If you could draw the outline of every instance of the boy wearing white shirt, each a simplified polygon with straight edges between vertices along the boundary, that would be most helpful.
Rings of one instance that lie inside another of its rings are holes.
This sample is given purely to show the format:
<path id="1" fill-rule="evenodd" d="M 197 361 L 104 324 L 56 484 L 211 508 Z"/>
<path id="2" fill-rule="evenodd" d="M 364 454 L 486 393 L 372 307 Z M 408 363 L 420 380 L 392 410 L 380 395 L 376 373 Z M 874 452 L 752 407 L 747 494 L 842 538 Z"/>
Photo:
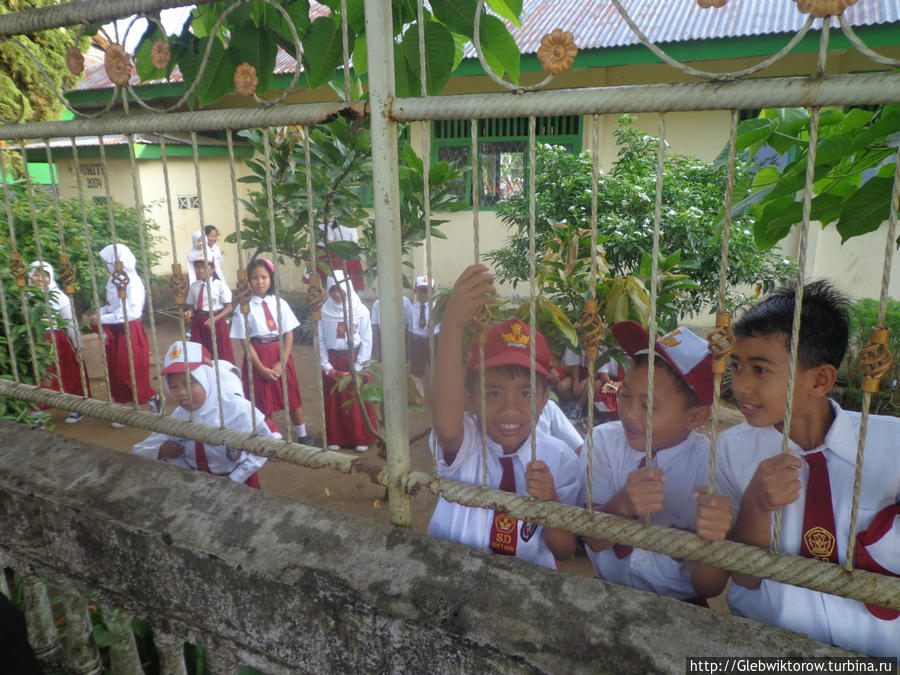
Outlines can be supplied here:
<path id="1" fill-rule="evenodd" d="M 561 441 L 536 431 L 536 460 L 531 459 L 531 404 L 534 395 L 536 414 L 540 415 L 548 397 L 550 353 L 545 339 L 538 332 L 535 336 L 537 390 L 530 387 L 530 330 L 520 320 L 512 319 L 487 329 L 484 347 L 484 390 L 482 394 L 478 342 L 473 339 L 465 366 L 461 361 L 464 329 L 479 308 L 494 300 L 493 277 L 483 265 L 472 265 L 464 271 L 455 284 L 444 314 L 442 336 L 436 349 L 432 444 L 441 477 L 482 485 L 484 461 L 482 455 L 481 398 L 484 397 L 487 456 L 487 486 L 533 497 L 575 505 L 583 483 L 580 459 Z M 556 569 L 556 559 L 568 559 L 575 550 L 574 538 L 566 532 L 519 521 L 502 512 L 460 505 L 440 498 L 429 526 L 429 534 Z"/>
<path id="2" fill-rule="evenodd" d="M 428 363 L 429 349 L 429 334 L 428 329 L 431 311 L 434 306 L 434 301 L 428 302 L 429 285 L 434 290 L 434 280 L 424 276 L 418 276 L 415 280 L 415 301 L 404 305 L 404 315 L 407 333 L 407 341 L 410 370 L 419 398 L 424 397 L 424 389 L 423 380 Z M 440 329 L 436 325 L 433 329 L 436 336 Z"/>
<path id="3" fill-rule="evenodd" d="M 724 540 L 731 522 L 730 502 L 722 496 L 707 495 L 709 440 L 695 431 L 708 420 L 713 394 L 712 358 L 705 341 L 683 326 L 655 341 L 655 375 L 652 402 L 648 390 L 649 333 L 635 321 L 620 321 L 611 327 L 615 339 L 635 361 L 618 390 L 620 420 L 595 427 L 593 434 L 592 467 L 592 500 L 600 511 L 628 518 L 650 516 L 653 524 L 695 531 L 709 540 Z M 586 537 L 587 551 L 599 578 L 692 602 L 720 593 L 727 580 L 727 572 L 694 562 L 676 560 L 666 555 Z M 653 405 L 653 447 L 650 465 L 646 465 L 646 427 L 648 406 Z"/>
<path id="4" fill-rule="evenodd" d="M 746 422 L 721 434 L 716 479 L 717 490 L 730 497 L 737 514 L 731 539 L 768 548 L 772 542 L 773 512 L 783 511 L 779 551 L 843 564 L 846 559 L 860 421 L 860 413 L 843 411 L 829 396 L 848 345 L 848 300 L 825 281 L 808 283 L 803 294 L 788 454 L 781 451 L 790 364 L 790 342 L 795 306 L 795 290 L 780 289 L 745 314 L 735 326 L 735 346 L 732 355 L 732 388 Z M 900 613 L 886 608 L 872 608 L 858 601 L 736 573 L 727 599 L 733 613 L 803 633 L 817 640 L 876 656 L 900 657 Z M 874 415 L 869 418 L 858 511 L 857 566 L 894 575 L 900 574 L 900 560 L 895 556 L 900 530 L 896 514 L 900 496 L 900 454 L 896 450 L 900 419 Z"/>

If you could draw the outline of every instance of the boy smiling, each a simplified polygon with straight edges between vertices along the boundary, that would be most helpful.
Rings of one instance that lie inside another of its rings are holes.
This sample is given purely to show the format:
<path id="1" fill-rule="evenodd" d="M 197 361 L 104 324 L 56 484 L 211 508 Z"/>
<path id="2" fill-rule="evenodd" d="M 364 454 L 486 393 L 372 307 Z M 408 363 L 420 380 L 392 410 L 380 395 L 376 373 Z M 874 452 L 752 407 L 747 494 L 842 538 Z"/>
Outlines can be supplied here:
<path id="1" fill-rule="evenodd" d="M 730 497 L 737 514 L 731 539 L 768 548 L 772 542 L 772 513 L 782 509 L 783 517 L 779 551 L 841 564 L 846 558 L 860 421 L 860 413 L 844 411 L 828 397 L 848 344 L 848 301 L 828 283 L 820 280 L 804 287 L 788 453 L 781 452 L 790 367 L 790 341 L 795 305 L 794 289 L 781 289 L 747 312 L 735 326 L 732 388 L 746 422 L 721 434 L 716 482 L 718 490 Z M 849 599 L 735 573 L 728 599 L 733 613 L 807 634 L 815 639 L 876 656 L 900 656 L 900 614 Z M 900 528 L 895 517 L 900 496 L 900 454 L 896 449 L 900 419 L 871 415 L 868 425 L 858 512 L 859 533 L 856 565 L 876 570 L 867 553 L 888 545 L 896 551 Z M 878 571 L 896 575 L 900 570 L 900 561 L 894 553 Z"/>
<path id="2" fill-rule="evenodd" d="M 545 339 L 539 333 L 531 336 L 528 326 L 515 318 L 488 328 L 484 350 L 484 419 L 487 436 L 487 487 L 575 505 L 582 488 L 582 472 L 579 457 L 558 439 L 536 431 L 536 460 L 531 459 L 531 413 L 533 396 L 537 418 L 547 402 L 550 353 Z M 431 442 L 441 476 L 478 485 L 484 482 L 482 450 L 480 357 L 477 341 L 472 342 L 465 366 L 462 361 L 463 332 L 478 309 L 494 300 L 493 275 L 481 264 L 466 268 L 455 284 L 443 316 L 441 337 L 436 350 L 433 402 L 433 430 Z M 440 498 L 429 526 L 429 534 L 504 555 L 509 555 L 555 569 L 556 559 L 567 559 L 574 551 L 574 537 L 568 533 L 519 521 L 500 511 L 463 506 Z M 536 390 L 530 386 L 530 351 L 532 336 L 535 341 Z"/>

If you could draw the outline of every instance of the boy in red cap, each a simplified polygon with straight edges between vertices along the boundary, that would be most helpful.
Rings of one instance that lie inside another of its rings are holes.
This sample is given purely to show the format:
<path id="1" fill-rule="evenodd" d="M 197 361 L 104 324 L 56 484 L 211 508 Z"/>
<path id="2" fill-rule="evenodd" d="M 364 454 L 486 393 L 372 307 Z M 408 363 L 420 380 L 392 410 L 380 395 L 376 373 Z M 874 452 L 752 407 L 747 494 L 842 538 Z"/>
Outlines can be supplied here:
<path id="1" fill-rule="evenodd" d="M 482 265 L 472 265 L 465 270 L 455 284 L 443 316 L 441 337 L 436 350 L 433 402 L 433 430 L 431 442 L 441 476 L 478 485 L 484 484 L 482 425 L 479 417 L 484 396 L 487 460 L 486 486 L 547 500 L 576 505 L 583 483 L 580 459 L 562 441 L 538 431 L 536 435 L 536 460 L 531 460 L 532 396 L 538 418 L 548 398 L 550 354 L 545 338 L 535 333 L 536 390 L 530 386 L 530 351 L 532 338 L 528 326 L 515 318 L 489 328 L 484 346 L 484 392 L 481 388 L 479 345 L 473 340 L 465 366 L 462 361 L 463 332 L 479 308 L 494 301 L 493 275 Z M 575 541 L 569 533 L 517 520 L 502 512 L 460 505 L 440 498 L 429 526 L 429 534 L 556 569 L 556 559 L 566 559 L 574 553 Z"/>
<path id="2" fill-rule="evenodd" d="M 708 494 L 709 440 L 695 431 L 708 420 L 713 396 L 713 375 L 707 342 L 682 326 L 654 342 L 655 375 L 652 402 L 648 390 L 649 332 L 633 320 L 614 323 L 611 333 L 634 362 L 618 390 L 619 420 L 598 426 L 593 430 L 592 475 L 592 500 L 600 511 L 629 518 L 650 517 L 653 524 L 695 531 L 707 539 L 722 540 L 727 535 L 732 518 L 730 502 L 725 496 Z M 725 586 L 728 572 L 697 563 L 676 560 L 666 555 L 587 537 L 587 551 L 599 578 L 688 601 L 717 595 Z M 652 438 L 652 458 L 648 467 L 646 457 L 647 405 L 653 405 Z"/>

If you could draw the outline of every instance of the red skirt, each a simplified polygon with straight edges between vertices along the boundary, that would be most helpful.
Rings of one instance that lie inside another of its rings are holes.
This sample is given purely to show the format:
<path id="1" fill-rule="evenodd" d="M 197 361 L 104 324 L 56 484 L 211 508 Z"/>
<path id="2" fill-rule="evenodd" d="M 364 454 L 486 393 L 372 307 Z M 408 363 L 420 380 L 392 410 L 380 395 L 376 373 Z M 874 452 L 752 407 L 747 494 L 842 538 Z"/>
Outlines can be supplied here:
<path id="1" fill-rule="evenodd" d="M 212 344 L 212 331 L 205 325 L 210 316 L 194 311 L 191 322 L 191 340 L 202 344 L 211 354 L 215 355 Z M 218 358 L 234 363 L 234 357 L 230 334 L 230 328 L 224 318 L 214 323 L 218 353 Z"/>
<path id="2" fill-rule="evenodd" d="M 323 254 L 320 253 L 318 260 L 319 267 L 318 272 L 323 284 L 327 287 L 327 280 L 329 277 L 329 273 L 320 267 L 324 263 L 332 270 L 343 270 L 347 277 L 351 279 L 354 289 L 358 291 L 365 289 L 365 282 L 362 272 L 362 265 L 360 260 L 356 259 L 345 260 L 331 251 L 328 251 Z"/>
<path id="3" fill-rule="evenodd" d="M 84 362 L 80 365 L 68 334 L 63 330 L 53 330 L 52 338 L 55 342 L 59 363 L 63 392 L 79 396 L 86 396 L 82 382 L 82 369 L 84 376 L 84 382 L 87 386 L 87 397 L 91 396 L 89 377 Z M 57 378 L 56 365 L 55 360 L 49 366 L 41 386 L 42 388 L 59 391 L 59 378 Z M 45 339 L 51 341 L 51 333 L 45 333 Z"/>
<path id="4" fill-rule="evenodd" d="M 255 406 L 267 416 L 284 408 L 283 388 L 281 378 L 271 381 L 264 380 L 262 376 L 250 364 L 248 355 L 245 353 L 242 369 L 242 378 L 246 399 L 253 401 L 250 394 L 249 377 L 249 370 L 253 369 L 253 382 L 255 402 Z M 260 361 L 265 367 L 270 368 L 280 361 L 280 345 L 278 341 L 268 342 L 252 339 L 251 343 Z M 293 410 L 301 407 L 302 403 L 292 356 L 287 359 L 283 376 L 287 380 L 288 400 L 288 409 Z"/>
<path id="5" fill-rule="evenodd" d="M 115 403 L 133 403 L 132 384 L 128 353 L 128 338 L 124 324 L 103 324 L 106 356 L 110 381 L 110 395 Z M 138 319 L 129 322 L 132 352 L 134 364 L 137 404 L 144 404 L 157 393 L 150 385 L 149 362 L 149 344 L 142 322 Z"/>
<path id="6" fill-rule="evenodd" d="M 368 431 L 363 418 L 363 412 L 356 400 L 351 384 L 340 392 L 335 391 L 336 380 L 323 373 L 323 388 L 327 443 L 346 447 L 372 444 L 377 439 Z M 336 370 L 345 372 L 349 370 L 350 358 L 348 354 L 329 351 L 329 361 Z M 365 411 L 374 429 L 378 426 L 374 404 L 365 404 Z M 353 401 L 350 405 L 343 405 L 348 401 Z"/>

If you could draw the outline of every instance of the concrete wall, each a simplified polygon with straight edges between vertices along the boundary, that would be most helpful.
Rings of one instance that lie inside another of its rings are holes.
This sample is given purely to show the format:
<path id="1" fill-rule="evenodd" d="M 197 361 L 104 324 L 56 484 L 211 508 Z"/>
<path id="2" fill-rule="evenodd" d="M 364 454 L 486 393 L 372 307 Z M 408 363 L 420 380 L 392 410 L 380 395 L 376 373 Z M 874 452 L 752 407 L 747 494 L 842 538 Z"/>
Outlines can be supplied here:
<path id="1" fill-rule="evenodd" d="M 17 425 L 0 426 L 4 441 L 0 450 L 0 553 L 17 568 L 27 566 L 47 582 L 74 587 L 108 605 L 122 607 L 159 627 L 269 672 L 404 672 L 623 673 L 683 672 L 687 656 L 819 656 L 847 654 L 798 635 L 638 591 L 556 572 L 298 502 L 199 473 L 187 471 Z"/>

